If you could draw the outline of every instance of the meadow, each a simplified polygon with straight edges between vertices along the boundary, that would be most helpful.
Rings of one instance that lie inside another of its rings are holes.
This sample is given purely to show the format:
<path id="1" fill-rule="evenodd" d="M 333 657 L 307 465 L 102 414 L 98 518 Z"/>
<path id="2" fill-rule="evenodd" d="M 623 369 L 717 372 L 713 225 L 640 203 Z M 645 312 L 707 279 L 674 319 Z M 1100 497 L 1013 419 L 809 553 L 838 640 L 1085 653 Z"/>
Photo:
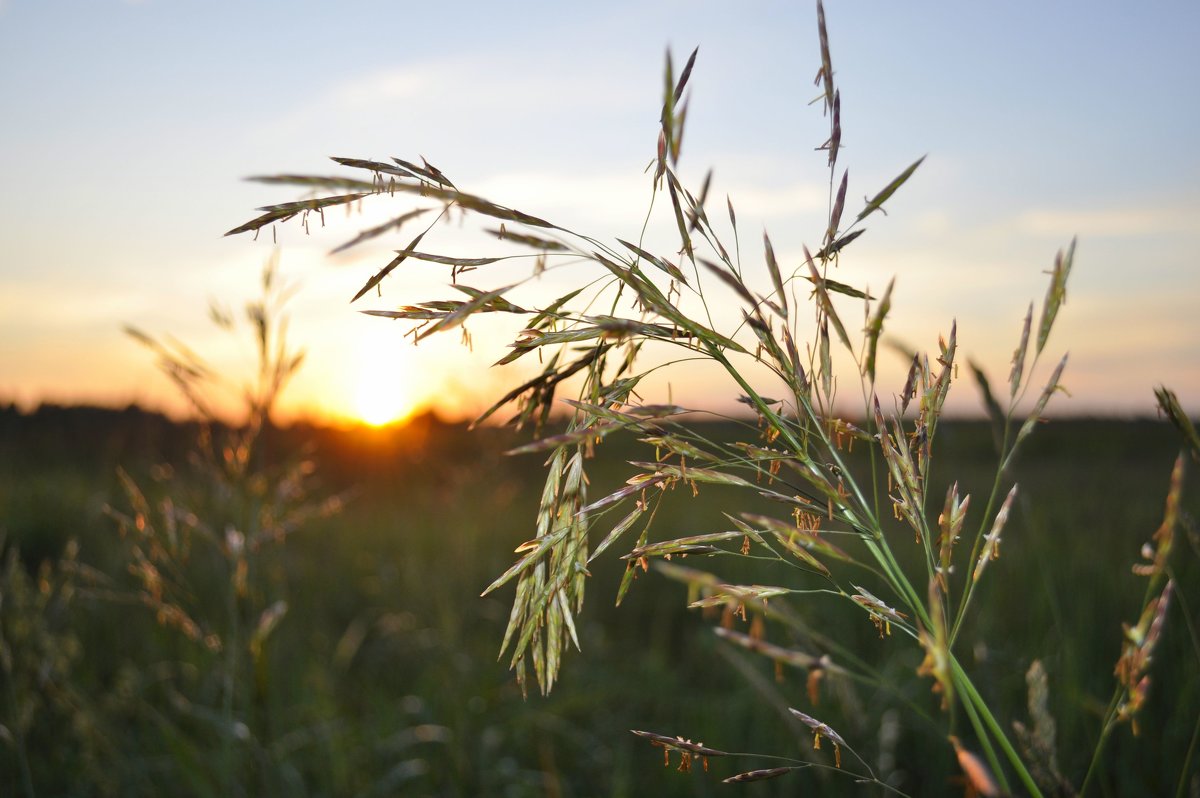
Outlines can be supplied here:
<path id="1" fill-rule="evenodd" d="M 387 307 L 361 311 L 400 324 L 413 343 L 445 331 L 472 346 L 466 323 L 487 314 L 512 328 L 497 365 L 522 359 L 530 374 L 468 428 L 423 415 L 395 427 L 342 430 L 272 423 L 277 401 L 305 358 L 286 341 L 288 296 L 275 253 L 262 271 L 262 294 L 238 315 L 214 303 L 209 316 L 223 330 L 249 330 L 258 366 L 244 385 L 176 339 L 129 327 L 199 419 L 182 425 L 134 408 L 0 408 L 0 786 L 10 795 L 415 796 L 865 795 L 1200 796 L 1200 649 L 1195 476 L 1200 438 L 1170 389 L 1155 391 L 1168 420 L 1053 420 L 1068 360 L 1052 336 L 1076 256 L 1075 238 L 1055 255 L 1043 301 L 1029 303 L 1005 380 L 993 383 L 959 348 L 957 321 L 922 352 L 887 334 L 893 287 L 859 285 L 846 254 L 926 160 L 922 155 L 858 201 L 842 153 L 841 91 L 818 1 L 815 93 L 829 132 L 816 147 L 828 180 L 825 218 L 798 253 L 740 233 L 734 199 L 709 202 L 712 172 L 690 190 L 679 167 L 696 49 L 678 71 L 667 53 L 656 147 L 645 172 L 653 197 L 641 228 L 621 238 L 583 232 L 463 190 L 428 160 L 334 158 L 341 175 L 286 173 L 250 178 L 303 196 L 263 207 L 225 235 L 320 231 L 327 210 L 349 210 L 333 254 L 420 225 L 407 247 L 386 252 L 351 302 L 388 291 Z M 649 389 L 677 366 L 697 360 L 714 369 L 707 395 L 741 401 L 743 416 L 699 414 Z M 411 298 L 403 280 L 415 262 L 446 268 L 452 299 Z M 449 254 L 441 221 L 482 226 L 481 253 Z M 950 389 L 974 382 L 984 421 L 954 419 Z M 880 368 L 881 347 L 899 350 L 908 373 L 898 392 Z M 230 426 L 212 397 L 222 385 L 243 398 L 240 426 Z M 562 296 L 522 292 L 552 269 L 572 282 Z"/>
<path id="2" fill-rule="evenodd" d="M 961 795 L 965 790 L 936 721 L 937 699 L 916 672 L 920 656 L 879 635 L 865 616 L 832 601 L 787 599 L 786 608 L 876 665 L 883 681 L 874 687 L 829 677 L 814 708 L 803 670 L 776 667 L 717 634 L 721 613 L 686 610 L 687 588 L 653 569 L 639 576 L 620 608 L 611 605 L 625 565 L 615 558 L 597 562 L 589 584 L 594 598 L 578 620 L 582 653 L 570 652 L 554 692 L 523 698 L 505 659 L 497 660 L 510 594 L 479 595 L 530 535 L 543 475 L 541 455 L 503 456 L 518 438 L 499 427 L 472 431 L 422 416 L 404 427 L 342 431 L 303 426 L 263 432 L 261 469 L 308 461 L 306 491 L 341 499 L 338 513 L 311 516 L 261 558 L 249 579 L 265 607 L 283 600 L 288 608 L 254 657 L 236 665 L 235 704 L 222 711 L 221 657 L 148 608 L 116 520 L 103 509 L 131 510 L 117 470 L 122 467 L 156 502 L 155 485 L 195 483 L 198 425 L 177 425 L 149 412 L 46 407 L 31 414 L 0 410 L 0 524 L 5 538 L 0 612 L 4 691 L 0 711 L 0 790 L 6 795 L 375 795 L 552 796 L 885 794 L 879 786 L 855 785 L 831 772 L 829 745 L 814 752 L 812 734 L 786 707 L 805 707 L 835 728 L 888 784 L 910 795 Z M 1030 724 L 1025 673 L 1036 658 L 1046 667 L 1059 771 L 1077 786 L 1089 764 L 1121 646 L 1121 624 L 1136 622 L 1145 582 L 1129 569 L 1159 523 L 1178 434 L 1163 421 L 1062 420 L 1044 425 L 1014 467 L 1013 477 L 1026 487 L 1010 519 L 1003 553 L 977 601 L 988 609 L 965 631 L 959 648 L 1000 718 Z M 1152 683 L 1134 736 L 1127 724 L 1112 734 L 1091 795 L 1196 795 L 1200 787 L 1194 751 L 1200 696 L 1194 623 L 1200 540 L 1188 520 L 1177 545 L 1175 600 L 1150 670 Z M 689 771 L 631 729 L 687 738 L 724 751 L 751 751 L 824 764 L 771 781 L 729 786 L 720 779 L 776 763 L 765 759 L 715 757 Z M 996 457 L 986 422 L 947 422 L 939 436 L 939 474 L 954 474 L 964 488 L 986 489 Z M 707 485 L 667 497 L 656 525 L 666 537 L 720 529 L 728 489 Z M 624 461 L 645 458 L 647 445 L 615 435 L 604 442 L 591 473 L 597 493 L 634 473 Z M 222 619 L 228 593 L 197 558 L 186 578 L 189 612 L 196 619 Z M 735 580 L 744 563 L 696 554 L 672 564 L 696 565 Z M 705 433 L 717 439 L 746 432 L 716 425 Z M 730 629 L 746 631 L 751 623 L 724 618 Z M 1184 506 L 1195 517 L 1194 490 Z"/>

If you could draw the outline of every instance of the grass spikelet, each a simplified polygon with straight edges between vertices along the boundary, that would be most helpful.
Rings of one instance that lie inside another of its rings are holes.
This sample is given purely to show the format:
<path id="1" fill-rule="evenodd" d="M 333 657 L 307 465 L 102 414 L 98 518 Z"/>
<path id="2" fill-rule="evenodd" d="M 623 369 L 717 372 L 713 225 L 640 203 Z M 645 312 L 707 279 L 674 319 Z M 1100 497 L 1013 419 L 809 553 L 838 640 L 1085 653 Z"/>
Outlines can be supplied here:
<path id="1" fill-rule="evenodd" d="M 763 237 L 765 258 L 774 291 L 774 297 L 781 311 L 780 315 L 786 320 L 788 316 L 788 300 L 778 263 L 768 234 L 764 231 Z"/>
<path id="2" fill-rule="evenodd" d="M 1164 386 L 1158 386 L 1155 391 L 1159 412 L 1165 414 L 1180 433 L 1183 438 L 1185 446 L 1195 462 L 1200 463 L 1200 437 L 1191 419 L 1183 410 L 1175 393 Z"/>
<path id="3" fill-rule="evenodd" d="M 782 766 L 773 768 L 760 769 L 743 772 L 727 778 L 723 780 L 723 783 L 733 784 L 767 780 L 776 778 L 802 768 L 795 766 Z"/>
<path id="4" fill-rule="evenodd" d="M 975 794 L 989 798 L 1002 795 L 1000 789 L 987 766 L 978 756 L 961 745 L 957 737 L 951 735 L 950 740 L 954 748 L 959 766 L 967 780 L 969 787 Z"/>
<path id="5" fill-rule="evenodd" d="M 1010 387 L 1010 397 L 1015 399 L 1022 381 L 1023 377 L 1033 314 L 1033 303 L 1030 302 L 1023 324 L 1020 342 L 1014 351 L 1009 379 Z"/>
<path id="6" fill-rule="evenodd" d="M 984 536 L 984 545 L 972 575 L 973 580 L 978 581 L 987 565 L 991 560 L 998 559 L 1000 553 L 999 548 L 1001 540 L 1001 535 L 1007 521 L 1013 501 L 1017 493 L 1018 486 L 1014 484 L 995 518 L 990 532 Z"/>
<path id="7" fill-rule="evenodd" d="M 1060 382 L 1061 377 L 1069 356 L 1065 354 L 1052 373 L 1036 404 L 1034 409 L 1019 430 L 1015 441 L 1006 461 L 1005 466 L 1011 460 L 1021 442 L 1032 432 L 1036 424 L 1040 422 L 1051 397 L 1057 392 L 1064 389 Z"/>
<path id="8" fill-rule="evenodd" d="M 848 187 L 848 170 L 844 170 L 843 175 L 832 206 L 824 243 L 825 250 L 829 250 L 835 240 L 839 227 L 841 217 L 844 207 L 846 194 Z M 831 158 L 834 156 L 831 151 Z"/>
<path id="9" fill-rule="evenodd" d="M 1059 309 L 1066 299 L 1066 284 L 1073 263 L 1076 241 L 1074 238 L 1065 253 L 1061 251 L 1056 255 L 1050 283 L 1044 304 L 1039 324 L 1036 352 L 1041 353 L 1048 339 Z"/>
<path id="10" fill-rule="evenodd" d="M 889 283 L 869 320 L 865 329 L 867 348 L 867 355 L 865 359 L 862 372 L 870 384 L 874 385 L 876 372 L 876 362 L 878 343 L 883 330 L 885 319 L 891 308 L 891 296 L 894 284 L 894 277 Z"/>
<path id="11" fill-rule="evenodd" d="M 1036 782 L 1048 795 L 1075 796 L 1076 792 L 1070 781 L 1065 778 L 1060 771 L 1056 750 L 1057 746 L 1057 725 L 1049 710 L 1049 691 L 1048 678 L 1045 668 L 1040 660 L 1033 660 L 1026 674 L 1028 712 L 1033 725 L 1032 730 L 1018 720 L 1013 724 L 1018 740 L 1031 767 L 1031 772 Z"/>
<path id="12" fill-rule="evenodd" d="M 912 175 L 924 160 L 926 156 L 922 157 L 909 166 L 874 197 L 868 201 L 866 205 L 856 218 L 856 223 L 861 221 L 876 211 L 881 210 L 883 205 Z"/>
<path id="13" fill-rule="evenodd" d="M 793 708 L 789 708 L 789 712 L 812 730 L 814 735 L 814 741 L 813 746 L 815 750 L 819 750 L 822 736 L 826 738 L 834 745 L 836 767 L 841 768 L 841 748 L 846 745 L 845 740 L 827 724 L 812 717 L 803 712 Z"/>

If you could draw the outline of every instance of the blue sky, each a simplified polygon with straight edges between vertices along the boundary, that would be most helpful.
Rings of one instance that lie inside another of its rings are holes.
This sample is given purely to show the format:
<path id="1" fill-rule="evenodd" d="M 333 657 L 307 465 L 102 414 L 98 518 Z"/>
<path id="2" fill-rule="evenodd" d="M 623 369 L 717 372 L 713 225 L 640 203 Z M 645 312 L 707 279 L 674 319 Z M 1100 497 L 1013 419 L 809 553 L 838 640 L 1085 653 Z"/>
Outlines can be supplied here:
<path id="1" fill-rule="evenodd" d="M 819 63 L 814 4 L 774 2 L 548 3 L 223 2 L 0 0 L 0 175 L 0 399 L 146 403 L 178 410 L 146 355 L 120 334 L 122 323 L 175 333 L 225 364 L 246 356 L 210 332 L 205 310 L 211 296 L 233 303 L 252 294 L 270 243 L 220 235 L 264 204 L 300 198 L 297 192 L 242 182 L 246 175 L 281 172 L 335 173 L 326 156 L 430 158 L 462 187 L 607 237 L 636 235 L 649 194 L 644 168 L 654 151 L 664 49 L 671 46 L 680 62 L 699 44 L 683 160 L 685 181 L 714 168 L 716 196 L 731 195 L 745 241 L 767 228 L 785 260 L 820 238 L 828 174 L 815 147 L 826 135 L 812 80 Z M 840 89 L 852 199 L 870 195 L 921 154 L 929 159 L 843 262 L 847 281 L 878 286 L 897 275 L 893 333 L 915 346 L 930 347 L 957 316 L 961 345 L 999 380 L 1003 378 L 1027 302 L 1045 294 L 1045 268 L 1076 233 L 1080 241 L 1072 287 L 1051 349 L 1072 351 L 1061 412 L 1151 413 L 1155 383 L 1172 384 L 1191 409 L 1200 408 L 1200 154 L 1200 5 L 1190 2 L 829 3 L 826 10 Z M 398 327 L 357 315 L 347 301 L 386 254 L 386 245 L 332 261 L 323 253 L 355 228 L 342 226 L 333 238 L 280 229 L 283 269 L 302 285 L 292 308 L 294 338 L 310 349 L 310 362 L 294 389 L 294 412 L 346 414 L 370 373 L 389 370 L 412 401 L 441 401 L 466 412 L 514 377 L 477 371 L 499 356 L 495 347 L 469 353 L 452 341 L 403 351 Z M 446 275 L 426 270 L 386 289 L 377 307 L 445 295 Z M 728 390 L 685 373 L 671 390 L 698 405 Z M 964 379 L 956 408 L 970 413 L 979 403 Z M 447 230 L 443 248 L 477 246 Z"/>

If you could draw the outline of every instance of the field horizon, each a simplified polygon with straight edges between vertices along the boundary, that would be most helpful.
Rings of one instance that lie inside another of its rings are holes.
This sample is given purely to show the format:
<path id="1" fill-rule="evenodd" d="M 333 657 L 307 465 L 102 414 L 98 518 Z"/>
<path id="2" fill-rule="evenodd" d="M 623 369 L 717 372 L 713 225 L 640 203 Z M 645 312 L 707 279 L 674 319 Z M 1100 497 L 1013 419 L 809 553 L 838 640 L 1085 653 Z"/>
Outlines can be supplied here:
<path id="1" fill-rule="evenodd" d="M 300 425 L 268 432 L 262 445 L 272 461 L 311 460 L 315 490 L 345 497 L 341 513 L 302 524 L 264 565 L 273 594 L 289 608 L 270 642 L 272 670 L 257 704 L 243 708 L 255 736 L 238 769 L 240 789 L 259 794 L 324 795 L 402 791 L 416 795 L 709 795 L 718 780 L 761 760 L 712 761 L 712 775 L 663 770 L 661 751 L 628 733 L 631 728 L 682 736 L 739 751 L 817 758 L 808 731 L 781 709 L 810 706 L 802 673 L 780 672 L 708 631 L 720 619 L 685 610 L 685 587 L 652 572 L 639 579 L 621 607 L 612 607 L 622 561 L 596 562 L 590 582 L 595 601 L 578 621 L 583 653 L 569 652 L 555 693 L 523 700 L 505 660 L 496 661 L 509 594 L 479 598 L 481 589 L 511 563 L 513 547 L 533 534 L 543 455 L 504 456 L 502 452 L 527 438 L 496 426 L 470 430 L 426 415 L 403 427 L 347 431 Z M 1025 717 L 1025 671 L 1039 658 L 1050 673 L 1050 708 L 1059 722 L 1061 768 L 1078 784 L 1096 728 L 1096 704 L 1110 689 L 1124 621 L 1134 621 L 1142 587 L 1129 568 L 1158 523 L 1178 438 L 1166 421 L 1053 420 L 1031 438 L 1013 474 L 1024 488 L 986 597 L 1020 596 L 1019 610 L 987 614 L 968 630 L 964 649 L 1004 718 Z M 221 739 L 204 723 L 205 675 L 218 665 L 201 649 L 154 622 L 153 613 L 80 586 L 69 614 L 54 619 L 56 634 L 72 642 L 54 688 L 25 697 L 37 707 L 25 738 L 37 794 L 150 794 L 184 778 L 183 793 L 220 794 L 221 786 L 201 763 L 220 763 Z M 118 467 L 157 492 L 166 471 L 189 480 L 200 427 L 141 410 L 46 406 L 28 415 L 0 406 L 0 518 L 6 552 L 19 551 L 28 574 L 55 566 L 70 552 L 115 585 L 124 583 L 120 535 L 104 507 L 126 508 Z M 820 602 L 807 609 L 884 663 L 896 694 L 831 682 L 819 712 L 876 763 L 890 763 L 892 782 L 912 795 L 957 795 L 962 788 L 936 776 L 954 769 L 942 740 L 920 724 L 895 726 L 896 739 L 880 748 L 879 722 L 897 723 L 888 710 L 899 697 L 937 711 L 926 681 L 915 677 L 917 659 L 896 655 L 863 618 Z M 1178 709 L 1200 702 L 1182 622 L 1172 618 L 1142 720 L 1141 738 L 1117 731 L 1101 781 L 1109 794 L 1154 795 L 1174 789 L 1192 724 Z M 995 456 L 986 422 L 947 421 L 939 431 L 939 486 L 952 475 L 966 491 L 978 491 Z M 722 488 L 704 485 L 698 498 L 671 500 L 659 524 L 662 535 L 710 531 L 721 525 Z M 635 471 L 625 461 L 646 456 L 646 445 L 612 437 L 589 469 L 597 496 Z M 817 771 L 746 788 L 753 797 L 839 790 L 827 772 Z M 0 747 L 0 788 L 20 795 L 13 749 Z M 1196 557 L 1184 559 L 1179 584 L 1194 584 Z M 708 430 L 715 439 L 746 431 L 728 423 Z M 1147 757 L 1162 763 L 1161 775 L 1147 774 Z M 739 571 L 702 557 L 687 562 Z M 0 721 L 15 728 L 8 707 Z"/>

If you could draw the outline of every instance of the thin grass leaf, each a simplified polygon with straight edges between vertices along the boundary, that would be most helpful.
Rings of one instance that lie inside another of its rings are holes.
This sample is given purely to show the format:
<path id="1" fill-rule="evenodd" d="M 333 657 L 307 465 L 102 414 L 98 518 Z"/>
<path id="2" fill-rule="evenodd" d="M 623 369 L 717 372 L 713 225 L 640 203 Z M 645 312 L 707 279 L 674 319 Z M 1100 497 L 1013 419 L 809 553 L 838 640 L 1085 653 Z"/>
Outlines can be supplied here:
<path id="1" fill-rule="evenodd" d="M 881 210 L 883 205 L 912 175 L 924 160 L 926 156 L 923 156 L 908 167 L 873 198 L 868 203 L 856 218 L 855 223 L 859 222 L 876 211 Z"/>

